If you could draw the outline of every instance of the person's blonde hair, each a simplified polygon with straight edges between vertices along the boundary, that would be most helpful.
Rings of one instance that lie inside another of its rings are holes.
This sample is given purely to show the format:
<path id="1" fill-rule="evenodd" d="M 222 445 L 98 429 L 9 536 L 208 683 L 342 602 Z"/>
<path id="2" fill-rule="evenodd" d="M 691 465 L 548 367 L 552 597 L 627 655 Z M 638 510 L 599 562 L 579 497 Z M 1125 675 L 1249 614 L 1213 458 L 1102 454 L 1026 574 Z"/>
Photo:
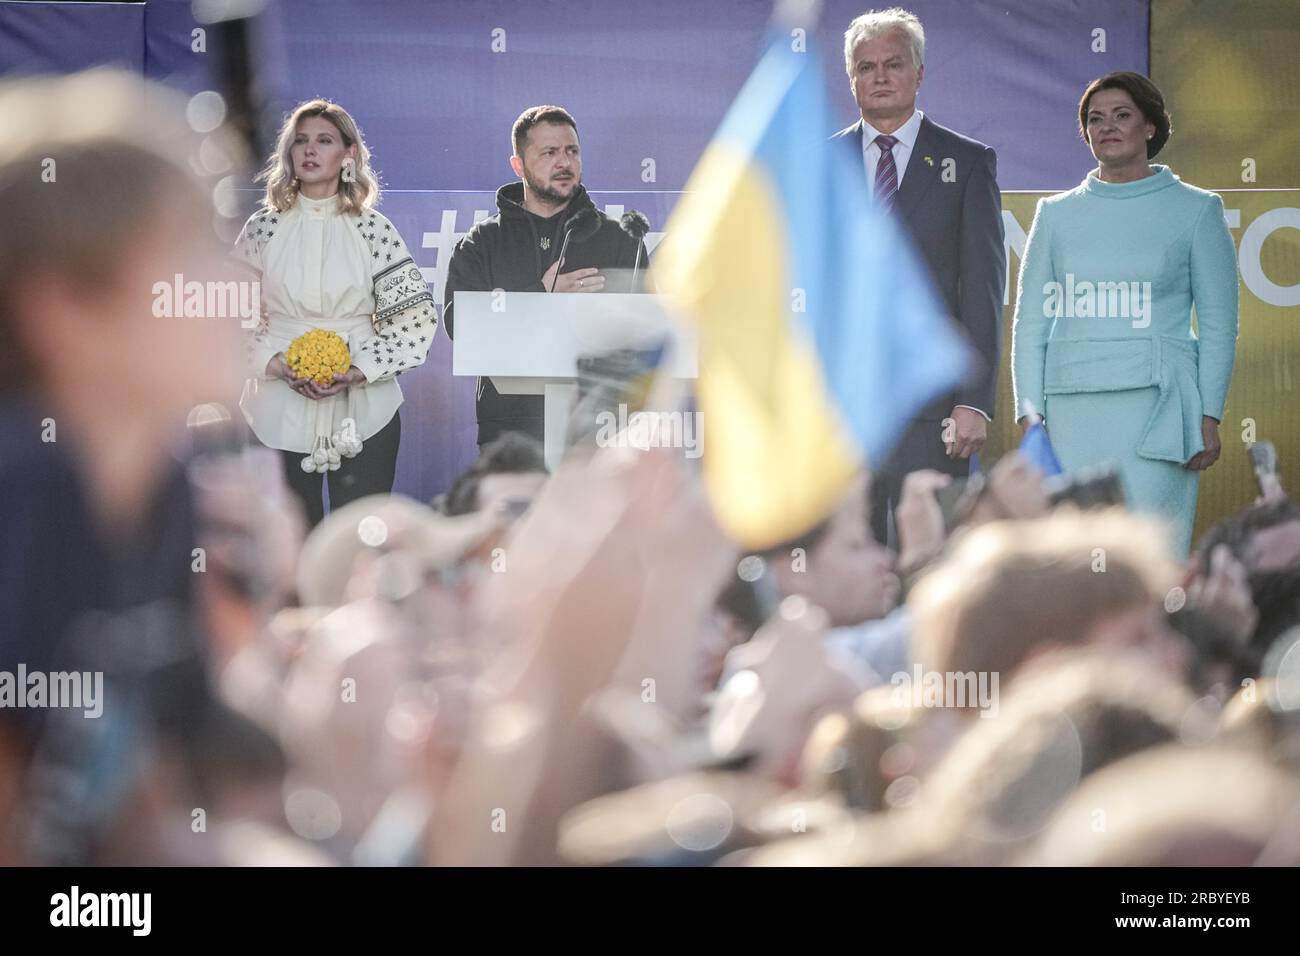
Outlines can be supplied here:
<path id="1" fill-rule="evenodd" d="M 1103 769 L 1083 783 L 1017 864 L 1040 867 L 1300 866 L 1300 786 L 1294 773 L 1279 765 L 1274 757 L 1253 748 L 1218 745 L 1192 749 L 1173 744 L 1136 754 Z M 1098 808 L 1105 808 L 1105 827 L 1096 827 Z"/>
<path id="2" fill-rule="evenodd" d="M 906 774 L 920 779 L 910 804 L 884 812 L 872 812 L 821 834 L 807 833 L 755 854 L 754 861 L 763 865 L 868 866 L 906 866 L 1003 865 L 1027 848 L 1061 807 L 1072 803 L 1081 781 L 1085 787 L 1092 775 L 1147 748 L 1158 747 L 1186 736 L 1203 738 L 1211 726 L 1210 719 L 1196 710 L 1191 692 L 1177 679 L 1135 649 L 1083 648 L 1057 652 L 1036 661 L 1012 686 L 996 719 L 976 720 L 933 768 L 924 765 L 936 755 L 909 751 Z M 850 743 L 841 756 L 846 764 L 885 757 L 877 750 L 855 751 Z M 882 767 L 861 765 L 848 771 L 860 775 L 878 775 Z M 888 705 L 888 687 L 865 693 Z M 1095 800 L 1082 807 L 1109 805 Z"/>
<path id="3" fill-rule="evenodd" d="M 923 782 L 921 799 L 949 863 L 996 865 L 1040 831 L 1089 774 L 1141 750 L 1176 741 L 1208 738 L 1213 732 L 1213 720 L 1196 709 L 1190 690 L 1149 656 L 1134 648 L 1082 647 L 1060 650 L 1036 659 L 1011 683 L 997 719 L 976 720 Z"/>
<path id="4" fill-rule="evenodd" d="M 970 529 L 955 545 L 952 554 L 921 580 L 908 600 L 915 610 L 917 648 L 926 667 L 941 672 L 996 672 L 1006 678 L 1037 649 L 1050 645 L 1079 645 L 1095 625 L 1107 617 L 1144 604 L 1159 606 L 1176 580 L 1177 569 L 1163 543 L 1167 531 L 1158 521 L 1117 510 L 1083 512 L 1068 508 L 1036 520 L 998 522 Z"/>
<path id="5" fill-rule="evenodd" d="M 356 147 L 357 154 L 351 180 L 341 172 L 338 187 L 338 208 L 341 213 L 359 214 L 375 207 L 380 199 L 380 183 L 370 164 L 370 152 L 354 119 L 341 105 L 320 98 L 302 102 L 288 114 L 278 134 L 275 150 L 255 180 L 267 182 L 263 203 L 268 208 L 282 213 L 296 202 L 300 186 L 293 169 L 291 151 L 300 121 L 317 116 L 326 119 L 337 129 L 345 147 Z"/>

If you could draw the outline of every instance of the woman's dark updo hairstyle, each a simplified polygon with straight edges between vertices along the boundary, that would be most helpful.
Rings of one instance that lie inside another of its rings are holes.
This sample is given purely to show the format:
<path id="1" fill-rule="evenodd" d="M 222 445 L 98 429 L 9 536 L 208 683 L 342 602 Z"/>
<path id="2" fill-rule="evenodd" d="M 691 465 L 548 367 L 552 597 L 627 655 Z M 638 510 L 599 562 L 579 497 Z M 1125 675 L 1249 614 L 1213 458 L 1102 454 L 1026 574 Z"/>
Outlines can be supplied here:
<path id="1" fill-rule="evenodd" d="M 1129 71 L 1116 71 L 1096 79 L 1089 84 L 1079 103 L 1079 129 L 1085 143 L 1089 142 L 1087 130 L 1087 115 L 1091 99 L 1095 93 L 1107 89 L 1118 89 L 1126 91 L 1146 120 L 1155 126 L 1155 133 L 1147 143 L 1147 159 L 1154 158 L 1166 144 L 1172 132 L 1171 118 L 1165 107 L 1163 95 L 1150 79 L 1138 73 Z"/>

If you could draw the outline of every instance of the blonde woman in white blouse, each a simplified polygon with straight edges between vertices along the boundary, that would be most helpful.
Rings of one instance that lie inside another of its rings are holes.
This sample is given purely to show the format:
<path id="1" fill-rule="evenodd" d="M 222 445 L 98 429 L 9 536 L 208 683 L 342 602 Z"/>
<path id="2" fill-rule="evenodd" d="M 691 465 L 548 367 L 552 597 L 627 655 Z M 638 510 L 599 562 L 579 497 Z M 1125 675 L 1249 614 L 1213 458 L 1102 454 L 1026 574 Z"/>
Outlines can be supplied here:
<path id="1" fill-rule="evenodd" d="M 398 408 L 404 399 L 395 377 L 424 363 L 437 327 L 432 295 L 394 225 L 375 209 L 380 186 L 369 165 L 369 152 L 352 117 L 341 106 L 319 99 L 302 103 L 291 113 L 280 132 L 276 150 L 258 178 L 267 181 L 263 207 L 248 220 L 236 244 L 236 256 L 259 273 L 265 318 L 249 345 L 249 375 L 240 404 L 251 429 L 263 444 L 282 451 L 287 481 L 302 501 L 312 526 L 323 518 L 323 478 L 328 478 L 331 509 L 370 494 L 391 492 L 400 436 Z M 333 330 L 346 341 L 353 365 L 327 385 L 295 377 L 284 357 L 293 339 L 313 329 Z"/>

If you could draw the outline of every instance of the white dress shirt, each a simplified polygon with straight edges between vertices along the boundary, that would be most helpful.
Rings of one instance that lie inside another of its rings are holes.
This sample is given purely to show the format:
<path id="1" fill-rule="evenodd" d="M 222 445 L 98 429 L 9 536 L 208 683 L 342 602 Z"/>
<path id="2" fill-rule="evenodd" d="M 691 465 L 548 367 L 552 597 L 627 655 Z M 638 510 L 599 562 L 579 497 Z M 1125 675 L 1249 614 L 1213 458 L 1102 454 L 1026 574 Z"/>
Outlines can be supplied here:
<path id="1" fill-rule="evenodd" d="M 924 116 L 922 110 L 916 109 L 906 122 L 892 134 L 897 140 L 891 151 L 895 162 L 897 179 L 897 188 L 901 189 L 906 171 Z M 862 129 L 862 149 L 868 188 L 874 201 L 874 190 L 877 170 L 882 151 L 874 139 L 882 133 L 873 127 L 864 118 Z M 967 408 L 977 412 L 988 421 L 992 421 L 990 415 L 981 409 L 966 405 L 959 405 L 955 407 Z"/>
<path id="2" fill-rule="evenodd" d="M 908 162 L 915 144 L 923 117 L 922 111 L 917 109 L 902 126 L 892 134 L 898 141 L 891 150 L 897 170 L 897 186 L 901 189 Z M 863 140 L 862 147 L 868 187 L 873 199 L 877 169 L 881 154 L 880 148 L 874 141 L 882 132 L 872 127 L 864 118 L 862 136 Z"/>

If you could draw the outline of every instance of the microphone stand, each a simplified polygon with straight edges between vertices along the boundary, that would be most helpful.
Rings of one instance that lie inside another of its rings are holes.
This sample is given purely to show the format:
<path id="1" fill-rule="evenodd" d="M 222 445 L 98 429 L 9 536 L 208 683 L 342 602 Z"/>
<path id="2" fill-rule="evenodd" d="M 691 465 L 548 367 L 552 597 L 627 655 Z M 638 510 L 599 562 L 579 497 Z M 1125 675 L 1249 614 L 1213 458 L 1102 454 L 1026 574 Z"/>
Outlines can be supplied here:
<path id="1" fill-rule="evenodd" d="M 558 264 L 563 262 L 565 253 L 571 237 L 577 222 L 578 217 L 574 216 L 566 225 L 564 232 L 564 236 L 557 261 L 556 273 L 552 280 L 551 286 L 548 292 L 553 292 L 559 276 L 560 268 Z"/>
<path id="2" fill-rule="evenodd" d="M 636 285 L 637 277 L 640 265 L 641 254 L 641 244 L 638 240 L 634 263 L 634 267 L 630 283 L 630 291 L 636 292 Z"/>

